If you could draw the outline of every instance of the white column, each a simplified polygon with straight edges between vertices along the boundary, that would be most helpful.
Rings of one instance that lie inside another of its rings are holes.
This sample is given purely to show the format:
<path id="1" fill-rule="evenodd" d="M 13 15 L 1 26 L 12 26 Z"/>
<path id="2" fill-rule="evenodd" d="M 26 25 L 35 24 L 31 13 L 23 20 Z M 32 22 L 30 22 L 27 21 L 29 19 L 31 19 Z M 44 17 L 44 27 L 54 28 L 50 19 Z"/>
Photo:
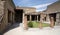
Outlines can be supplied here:
<path id="1" fill-rule="evenodd" d="M 54 28 L 54 18 L 53 17 L 49 18 L 51 19 L 50 22 L 50 27 L 53 28 Z"/>
<path id="2" fill-rule="evenodd" d="M 47 14 L 46 21 L 49 22 L 50 22 L 49 14 Z"/>
<path id="3" fill-rule="evenodd" d="M 43 22 L 43 16 L 44 15 L 40 14 L 40 21 Z"/>
<path id="4" fill-rule="evenodd" d="M 39 28 L 42 29 L 42 23 L 43 21 L 41 13 L 40 15 L 40 19 Z"/>
<path id="5" fill-rule="evenodd" d="M 30 22 L 31 20 L 31 14 L 30 16 Z"/>
<path id="6" fill-rule="evenodd" d="M 38 14 L 37 16 L 37 23 L 38 21 Z"/>
<path id="7" fill-rule="evenodd" d="M 24 17 L 25 15 L 23 11 L 23 19 L 22 21 L 23 25 L 23 29 L 24 27 Z"/>

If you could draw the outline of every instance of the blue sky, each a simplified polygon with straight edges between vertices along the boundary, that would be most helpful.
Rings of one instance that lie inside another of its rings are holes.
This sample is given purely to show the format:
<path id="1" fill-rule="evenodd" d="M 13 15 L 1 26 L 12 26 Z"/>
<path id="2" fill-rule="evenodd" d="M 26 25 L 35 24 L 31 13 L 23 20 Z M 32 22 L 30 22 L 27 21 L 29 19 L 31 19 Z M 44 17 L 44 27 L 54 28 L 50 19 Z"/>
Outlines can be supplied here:
<path id="1" fill-rule="evenodd" d="M 57 1 L 58 0 L 13 0 L 16 6 L 20 6 L 27 7 L 35 7 L 36 9 L 36 11 L 42 11 L 47 9 L 47 6 Z"/>

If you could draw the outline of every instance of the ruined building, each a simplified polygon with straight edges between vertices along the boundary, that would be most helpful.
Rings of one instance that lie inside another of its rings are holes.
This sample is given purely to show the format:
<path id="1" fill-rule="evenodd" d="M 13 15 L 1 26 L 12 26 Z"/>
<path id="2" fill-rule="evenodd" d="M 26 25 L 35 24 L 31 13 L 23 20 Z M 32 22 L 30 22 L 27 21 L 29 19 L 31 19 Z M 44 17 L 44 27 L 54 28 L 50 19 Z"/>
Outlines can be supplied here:
<path id="1" fill-rule="evenodd" d="M 54 19 L 55 25 L 60 25 L 60 1 L 58 1 L 48 6 L 46 11 L 45 12 L 47 16 L 46 17 L 46 21 L 50 21 L 50 18 L 53 17 Z"/>
<path id="2" fill-rule="evenodd" d="M 14 24 L 15 23 L 23 23 L 26 28 L 27 26 L 27 22 L 30 21 L 39 21 L 37 22 L 42 21 L 47 21 L 47 22 L 51 21 L 51 17 L 53 17 L 53 22 L 54 20 L 55 25 L 60 25 L 60 21 L 59 23 L 60 19 L 60 1 L 58 1 L 52 4 L 47 7 L 47 10 L 46 10 L 42 12 L 36 12 L 36 8 L 30 7 L 16 7 L 14 3 L 13 4 L 13 0 L 0 0 L 0 32 L 2 32 L 10 26 Z"/>
<path id="3" fill-rule="evenodd" d="M 14 12 L 15 6 L 12 0 L 0 0 L 0 32 L 4 31 L 6 28 L 14 23 L 14 15 L 15 13 Z"/>

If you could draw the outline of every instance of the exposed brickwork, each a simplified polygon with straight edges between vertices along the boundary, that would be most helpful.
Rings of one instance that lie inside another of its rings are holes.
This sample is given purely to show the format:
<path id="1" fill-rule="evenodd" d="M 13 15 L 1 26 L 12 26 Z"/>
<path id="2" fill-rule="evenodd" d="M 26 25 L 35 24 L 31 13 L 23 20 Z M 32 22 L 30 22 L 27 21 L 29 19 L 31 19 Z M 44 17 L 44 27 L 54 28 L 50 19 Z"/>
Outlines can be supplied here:
<path id="1" fill-rule="evenodd" d="M 3 12 L 3 18 L 1 22 L 0 23 L 1 23 L 0 26 L 0 32 L 3 32 L 8 26 L 8 10 L 12 11 L 10 12 L 13 13 L 14 13 L 14 7 L 8 2 L 11 2 L 6 0 L 4 1 L 0 1 L 0 16 Z M 12 17 L 11 16 L 11 18 L 12 18 Z M 0 19 L 1 19 L 1 18 L 0 17 Z M 11 24 L 11 23 L 10 22 L 10 24 Z M 11 14 L 11 15 L 12 15 L 12 14 Z"/>
<path id="2" fill-rule="evenodd" d="M 54 18 L 52 16 L 50 22 L 50 27 L 53 28 L 54 28 Z"/>
<path id="3" fill-rule="evenodd" d="M 24 16 L 24 29 L 27 30 L 28 28 L 27 16 Z"/>
<path id="4" fill-rule="evenodd" d="M 40 21 L 39 28 L 42 29 L 42 24 L 43 20 L 42 16 L 43 16 L 41 13 L 40 17 L 41 15 Z"/>
<path id="5" fill-rule="evenodd" d="M 16 9 L 23 9 L 25 13 L 29 13 L 36 12 L 36 8 L 30 7 L 16 7 Z"/>
<path id="6" fill-rule="evenodd" d="M 40 29 L 44 28 L 42 26 L 42 22 L 40 22 L 39 27 Z"/>
<path id="7" fill-rule="evenodd" d="M 6 28 L 4 27 L 6 26 L 3 27 L 3 22 L 2 24 L 3 20 L 2 20 L 4 16 L 4 3 L 6 2 L 0 1 L 0 17 L 1 17 L 2 16 L 3 16 L 2 19 L 0 18 L 0 31 L 1 33 L 2 29 Z"/>

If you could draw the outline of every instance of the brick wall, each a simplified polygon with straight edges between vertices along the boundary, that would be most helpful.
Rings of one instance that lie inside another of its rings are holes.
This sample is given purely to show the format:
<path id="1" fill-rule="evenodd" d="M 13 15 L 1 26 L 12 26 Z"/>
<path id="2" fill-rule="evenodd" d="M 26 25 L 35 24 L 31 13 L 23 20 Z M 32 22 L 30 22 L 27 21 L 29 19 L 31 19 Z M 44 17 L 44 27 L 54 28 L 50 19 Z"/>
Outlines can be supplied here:
<path id="1" fill-rule="evenodd" d="M 36 8 L 30 7 L 16 7 L 16 9 L 23 9 L 25 13 L 27 13 L 36 12 Z"/>
<path id="2" fill-rule="evenodd" d="M 12 4 L 9 3 L 9 1 L 4 1 L 6 2 L 1 1 L 0 4 L 1 2 L 0 7 L 0 15 L 2 11 L 3 12 L 4 12 L 3 18 L 0 25 L 0 32 L 3 32 L 8 26 L 8 10 L 10 10 L 12 14 L 13 15 L 14 15 L 14 7 L 10 5 Z M 11 18 L 12 20 L 12 15 Z M 2 7 L 1 8 L 1 6 L 2 6 Z M 13 17 L 13 18 L 14 18 L 15 17 Z"/>
<path id="3" fill-rule="evenodd" d="M 2 15 L 1 13 L 4 12 L 4 4 L 5 2 L 2 1 L 0 2 L 0 14 L 1 14 L 0 16 Z M 3 23 L 3 17 L 0 23 L 2 23 L 0 24 L 0 33 L 5 28 L 5 24 Z M 3 16 L 4 17 L 4 16 Z M 1 19 L 1 18 L 0 19 Z"/>

